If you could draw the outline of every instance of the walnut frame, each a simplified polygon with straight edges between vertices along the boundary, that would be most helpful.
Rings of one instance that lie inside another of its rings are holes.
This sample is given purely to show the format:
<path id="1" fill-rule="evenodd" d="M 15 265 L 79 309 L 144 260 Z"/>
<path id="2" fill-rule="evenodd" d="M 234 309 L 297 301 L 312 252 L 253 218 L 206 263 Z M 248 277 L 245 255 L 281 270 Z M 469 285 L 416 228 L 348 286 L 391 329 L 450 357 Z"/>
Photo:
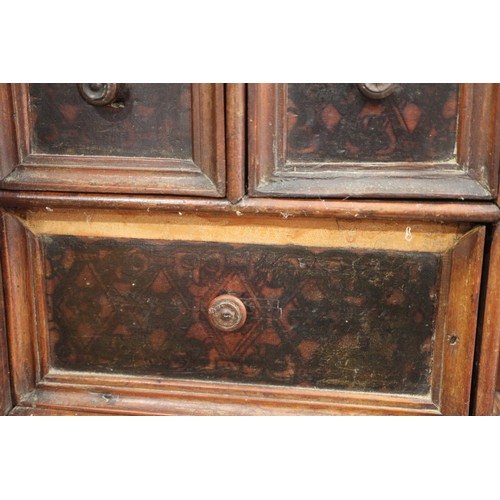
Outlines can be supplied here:
<path id="1" fill-rule="evenodd" d="M 12 406 L 10 379 L 10 371 L 8 355 L 7 332 L 6 328 L 4 303 L 3 284 L 1 273 L 0 274 L 0 415 L 6 414 L 11 410 Z"/>
<path id="2" fill-rule="evenodd" d="M 224 197 L 226 189 L 224 84 L 191 84 L 192 103 L 193 147 L 193 160 L 185 160 L 162 158 L 36 154 L 31 151 L 31 122 L 29 108 L 29 95 L 28 84 L 0 84 L 0 112 L 3 116 L 0 131 L 0 172 L 3 179 L 0 185 L 2 189 L 127 193 L 154 193 L 216 197 Z"/>
<path id="3" fill-rule="evenodd" d="M 475 363 L 474 398 L 474 415 L 488 416 L 499 412 L 500 391 L 500 372 L 498 372 L 500 351 L 500 311 L 498 307 L 500 288 L 500 277 L 498 271 L 500 267 L 500 226 L 496 223 L 488 236 L 485 260 L 485 272 L 483 278 L 483 285 L 484 295 L 478 330 L 478 338 Z"/>
<path id="4" fill-rule="evenodd" d="M 500 156 L 500 84 L 461 84 L 459 94 L 459 118 L 456 162 L 434 163 L 430 162 L 418 163 L 359 163 L 349 162 L 320 164 L 308 169 L 307 164 L 295 163 L 289 169 L 285 163 L 286 151 L 286 129 L 285 125 L 287 84 L 249 84 L 249 195 L 255 197 L 297 197 L 380 198 L 484 200 L 494 199 L 497 195 L 498 175 L 498 164 Z"/>

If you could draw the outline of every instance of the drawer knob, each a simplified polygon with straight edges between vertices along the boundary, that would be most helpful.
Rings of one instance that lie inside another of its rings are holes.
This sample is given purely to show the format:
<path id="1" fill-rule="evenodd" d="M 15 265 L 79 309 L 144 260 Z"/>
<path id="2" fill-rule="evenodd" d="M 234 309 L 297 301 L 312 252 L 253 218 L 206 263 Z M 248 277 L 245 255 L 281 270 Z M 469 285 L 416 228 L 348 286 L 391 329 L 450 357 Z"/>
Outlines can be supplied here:
<path id="1" fill-rule="evenodd" d="M 394 92 L 396 88 L 396 84 L 392 83 L 358 83 L 357 85 L 362 94 L 372 99 L 382 99 L 389 96 Z"/>
<path id="2" fill-rule="evenodd" d="M 242 327 L 246 320 L 247 315 L 246 308 L 242 301 L 236 297 L 226 294 L 217 297 L 211 301 L 208 307 L 208 317 L 211 324 L 214 328 L 227 332 L 232 332 Z"/>
<path id="3" fill-rule="evenodd" d="M 120 99 L 122 92 L 122 84 L 112 83 L 78 83 L 77 86 L 79 92 L 82 98 L 88 103 L 95 106 L 105 106 L 113 103 Z"/>

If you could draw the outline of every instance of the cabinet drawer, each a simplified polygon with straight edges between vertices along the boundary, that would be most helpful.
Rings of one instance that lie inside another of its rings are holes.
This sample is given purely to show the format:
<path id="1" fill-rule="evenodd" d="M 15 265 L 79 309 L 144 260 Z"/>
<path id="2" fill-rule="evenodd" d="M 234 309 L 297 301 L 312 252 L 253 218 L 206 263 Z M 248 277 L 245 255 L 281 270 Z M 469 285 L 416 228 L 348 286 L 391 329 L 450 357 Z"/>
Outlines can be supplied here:
<path id="1" fill-rule="evenodd" d="M 463 414 L 468 411 L 471 371 L 484 229 L 464 224 L 399 223 L 395 222 L 299 219 L 198 214 L 119 214 L 103 211 L 57 211 L 5 214 L 7 279 L 17 278 L 22 287 L 7 286 L 11 308 L 20 310 L 28 299 L 34 311 L 31 320 L 12 317 L 9 326 L 14 356 L 23 357 L 25 369 L 14 374 L 15 387 L 24 406 L 80 408 L 88 410 L 166 413 L 215 411 L 222 413 L 335 413 L 345 411 L 353 413 L 394 412 Z M 23 251 L 30 266 L 20 265 Z M 216 299 L 229 300 L 219 307 Z"/>
<path id="2" fill-rule="evenodd" d="M 7 148 L 12 150 L 9 168 L 12 172 L 3 181 L 4 188 L 88 191 L 186 194 L 209 196 L 224 196 L 225 186 L 224 92 L 222 84 L 30 84 L 26 85 L 12 85 L 1 93 L 3 109 L 12 109 L 16 117 L 15 128 L 5 130 L 3 140 Z"/>
<path id="3" fill-rule="evenodd" d="M 255 196 L 389 197 L 481 199 L 493 198 L 496 191 L 498 148 L 495 142 L 499 132 L 494 120 L 499 111 L 498 87 L 494 85 L 464 84 L 324 84 L 250 84 L 249 123 L 249 138 L 250 164 L 253 174 L 250 179 L 250 191 Z M 376 93 L 376 85 L 388 86 L 388 95 Z"/>

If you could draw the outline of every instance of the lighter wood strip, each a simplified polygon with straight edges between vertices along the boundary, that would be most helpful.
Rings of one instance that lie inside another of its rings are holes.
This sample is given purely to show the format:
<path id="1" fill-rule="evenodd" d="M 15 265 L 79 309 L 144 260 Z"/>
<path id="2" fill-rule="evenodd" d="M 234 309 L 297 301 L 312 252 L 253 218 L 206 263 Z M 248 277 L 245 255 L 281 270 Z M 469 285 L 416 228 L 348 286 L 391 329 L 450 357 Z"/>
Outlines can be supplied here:
<path id="1" fill-rule="evenodd" d="M 436 224 L 420 222 L 395 222 L 328 219 L 313 219 L 290 217 L 285 213 L 280 216 L 266 216 L 260 217 L 240 215 L 220 216 L 209 214 L 188 214 L 181 212 L 170 214 L 84 210 L 49 209 L 28 212 L 23 218 L 29 230 L 36 234 L 44 234 L 115 238 L 129 238 L 161 240 L 199 241 L 251 244 L 280 245 L 295 245 L 325 248 L 359 248 L 408 251 L 445 252 L 457 242 L 470 226 L 466 224 Z"/>

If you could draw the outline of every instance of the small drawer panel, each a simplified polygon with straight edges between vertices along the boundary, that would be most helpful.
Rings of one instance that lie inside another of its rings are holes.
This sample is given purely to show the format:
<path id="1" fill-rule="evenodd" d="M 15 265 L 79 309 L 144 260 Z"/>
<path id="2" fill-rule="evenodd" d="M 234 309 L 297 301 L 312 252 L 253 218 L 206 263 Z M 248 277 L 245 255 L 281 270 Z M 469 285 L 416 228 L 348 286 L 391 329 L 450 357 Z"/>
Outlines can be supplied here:
<path id="1" fill-rule="evenodd" d="M 66 370 L 94 371 L 214 380 L 426 395 L 429 390 L 440 265 L 439 257 L 431 253 L 380 252 L 365 250 L 333 250 L 299 247 L 77 238 L 62 236 L 45 236 L 44 242 L 53 367 Z M 245 303 L 249 316 L 243 327 L 233 332 L 220 331 L 208 321 L 209 304 L 216 296 L 231 294 Z"/>
<path id="2" fill-rule="evenodd" d="M 395 85 L 393 93 L 381 99 L 371 99 L 363 95 L 356 84 L 325 84 L 287 84 L 287 136 L 286 161 L 291 167 L 295 164 L 351 161 L 368 162 L 406 162 L 449 161 L 455 155 L 457 131 L 458 84 L 407 84 Z"/>
<path id="3" fill-rule="evenodd" d="M 30 110 L 33 117 L 33 152 L 47 154 L 152 157 L 187 159 L 192 157 L 191 137 L 192 133 L 191 118 L 191 89 L 189 84 L 126 84 L 123 100 L 116 105 L 94 106 L 86 102 L 79 93 L 76 84 L 31 84 L 29 88 Z"/>

